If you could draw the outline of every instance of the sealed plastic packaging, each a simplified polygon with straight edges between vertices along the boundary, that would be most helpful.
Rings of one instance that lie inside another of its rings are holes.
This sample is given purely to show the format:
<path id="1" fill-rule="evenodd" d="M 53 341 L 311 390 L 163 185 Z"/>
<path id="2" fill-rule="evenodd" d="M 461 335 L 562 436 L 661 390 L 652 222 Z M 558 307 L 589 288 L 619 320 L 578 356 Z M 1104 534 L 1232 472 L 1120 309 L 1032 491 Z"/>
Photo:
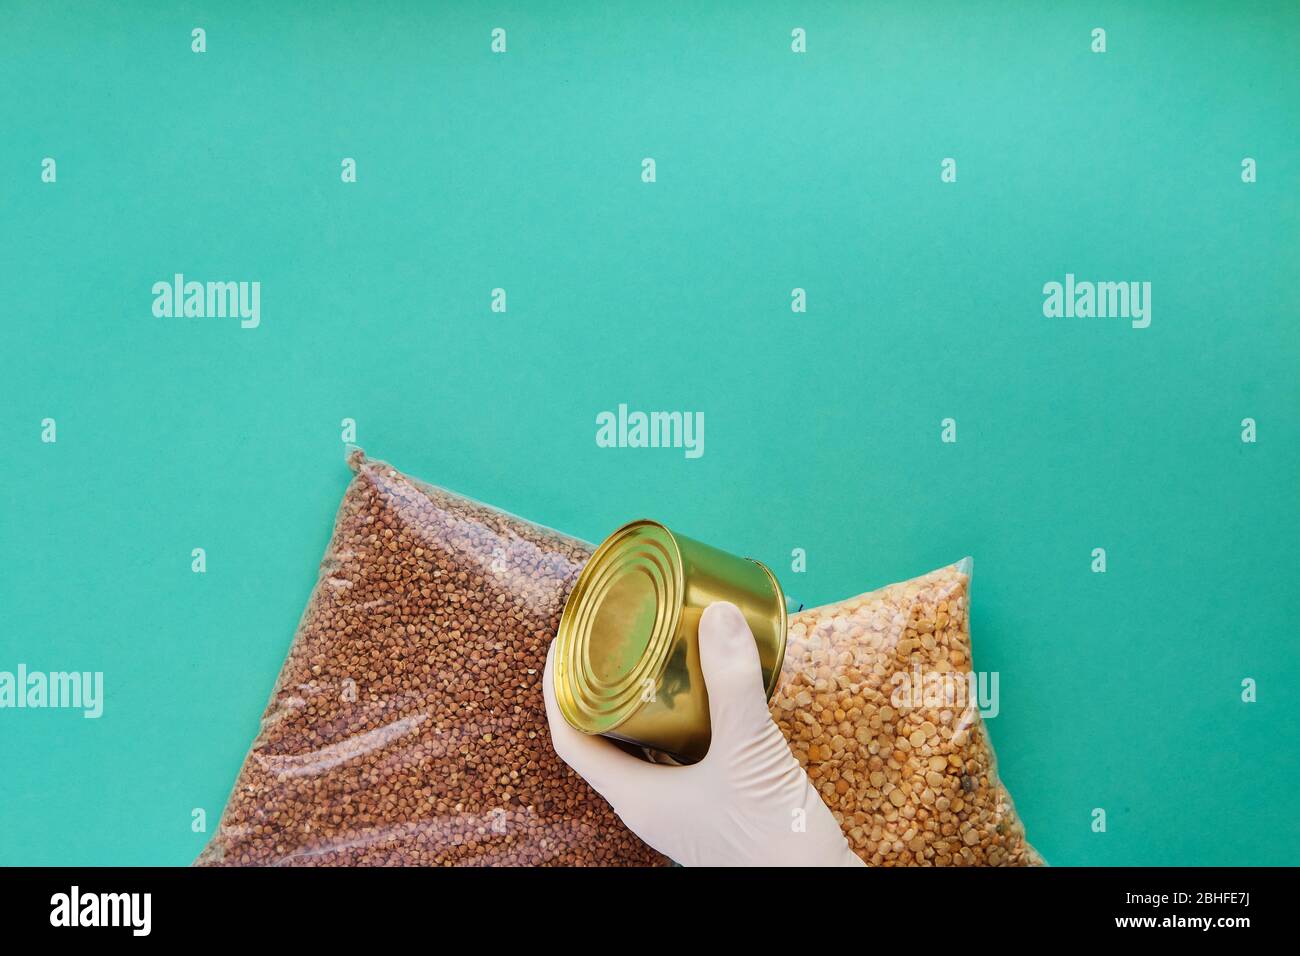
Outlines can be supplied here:
<path id="1" fill-rule="evenodd" d="M 560 760 L 551 747 L 541 686 L 546 653 L 570 589 L 592 550 L 589 545 L 421 482 L 357 451 L 348 460 L 356 474 L 346 491 L 315 588 L 216 833 L 197 865 L 665 865 L 669 862 L 629 832 L 602 798 Z"/>
<path id="2" fill-rule="evenodd" d="M 997 675 L 973 673 L 969 621 L 970 559 L 959 564 L 830 605 L 806 610 L 791 617 L 782 674 L 770 709 L 801 765 L 841 826 L 853 851 L 870 865 L 969 865 L 1024 866 L 1044 863 L 1029 843 L 1010 797 L 997 774 L 995 756 L 980 713 L 997 713 Z"/>
<path id="3" fill-rule="evenodd" d="M 552 749 L 541 685 L 548 645 L 556 635 L 565 601 L 593 549 L 581 542 L 406 476 L 356 451 L 348 460 L 354 471 L 311 597 L 217 831 L 196 865 L 666 865 Z M 857 854 L 873 865 L 1039 864 L 1000 780 L 979 713 L 980 685 L 969 680 L 968 568 L 955 566 L 848 600 L 793 615 L 771 713 Z"/>

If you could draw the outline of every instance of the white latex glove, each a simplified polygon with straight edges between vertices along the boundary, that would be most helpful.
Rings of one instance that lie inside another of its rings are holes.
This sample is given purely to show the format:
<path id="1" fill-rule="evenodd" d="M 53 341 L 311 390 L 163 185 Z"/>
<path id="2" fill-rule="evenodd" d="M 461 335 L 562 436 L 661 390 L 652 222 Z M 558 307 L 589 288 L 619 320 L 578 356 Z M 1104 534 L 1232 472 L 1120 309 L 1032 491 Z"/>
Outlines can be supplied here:
<path id="1" fill-rule="evenodd" d="M 649 846 L 685 866 L 788 865 L 864 865 L 850 850 L 840 827 L 807 778 L 769 714 L 756 644 L 746 620 L 734 605 L 719 601 L 705 610 L 699 625 L 700 659 L 708 691 L 712 733 L 710 748 L 702 762 L 683 767 L 650 764 L 626 753 L 604 738 L 582 734 L 567 723 L 556 705 L 553 687 L 553 645 L 548 653 L 543 684 L 552 742 L 558 755 L 606 799 L 625 824 Z"/>

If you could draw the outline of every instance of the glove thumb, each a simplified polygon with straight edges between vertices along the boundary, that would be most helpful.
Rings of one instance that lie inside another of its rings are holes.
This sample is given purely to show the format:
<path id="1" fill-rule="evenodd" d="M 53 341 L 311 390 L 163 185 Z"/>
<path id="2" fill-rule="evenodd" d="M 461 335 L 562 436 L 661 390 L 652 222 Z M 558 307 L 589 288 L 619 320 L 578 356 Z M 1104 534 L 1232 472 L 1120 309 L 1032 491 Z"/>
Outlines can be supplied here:
<path id="1" fill-rule="evenodd" d="M 709 751 L 744 745 L 762 732 L 770 720 L 757 645 L 746 619 L 735 605 L 725 602 L 716 602 L 704 610 L 699 623 L 699 653 L 709 701 L 712 740 Z"/>

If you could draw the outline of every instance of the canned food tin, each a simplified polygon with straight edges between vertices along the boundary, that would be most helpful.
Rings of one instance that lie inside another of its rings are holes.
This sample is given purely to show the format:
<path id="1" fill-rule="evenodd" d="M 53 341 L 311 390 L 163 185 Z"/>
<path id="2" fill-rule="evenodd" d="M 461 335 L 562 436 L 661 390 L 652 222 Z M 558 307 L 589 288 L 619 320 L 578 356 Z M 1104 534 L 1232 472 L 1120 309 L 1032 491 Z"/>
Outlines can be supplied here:
<path id="1" fill-rule="evenodd" d="M 709 749 L 710 731 L 708 699 L 699 659 L 698 626 L 702 611 L 715 601 L 728 601 L 740 608 L 756 638 L 767 697 L 773 694 L 785 651 L 787 622 L 785 597 L 774 575 L 761 563 L 732 555 L 675 533 L 656 521 L 638 520 L 621 527 L 602 543 L 581 573 L 567 601 L 557 635 L 554 686 L 558 706 L 569 724 L 583 733 L 603 735 L 656 751 L 680 763 L 697 763 Z"/>

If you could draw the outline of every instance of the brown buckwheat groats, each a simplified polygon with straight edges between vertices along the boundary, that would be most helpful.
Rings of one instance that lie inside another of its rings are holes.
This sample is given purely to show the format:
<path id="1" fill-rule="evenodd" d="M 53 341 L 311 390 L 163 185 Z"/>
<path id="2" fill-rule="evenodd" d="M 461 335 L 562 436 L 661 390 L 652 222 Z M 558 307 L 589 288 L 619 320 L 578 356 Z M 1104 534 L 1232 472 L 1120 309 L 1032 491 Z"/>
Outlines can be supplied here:
<path id="1" fill-rule="evenodd" d="M 556 756 L 550 744 L 541 686 L 545 658 L 568 592 L 592 550 L 585 544 L 420 482 L 357 452 L 349 460 L 356 473 L 344 497 L 320 575 L 217 833 L 196 862 L 201 865 L 667 865 L 667 861 L 627 830 L 602 798 Z"/>
<path id="2" fill-rule="evenodd" d="M 972 685 L 967 573 L 957 565 L 834 604 L 805 611 L 792 616 L 782 676 L 770 708 L 800 763 L 842 827 L 854 852 L 871 865 L 1042 865 L 1042 860 L 1027 841 L 1009 794 L 997 777 L 993 750 L 984 729 Z"/>

